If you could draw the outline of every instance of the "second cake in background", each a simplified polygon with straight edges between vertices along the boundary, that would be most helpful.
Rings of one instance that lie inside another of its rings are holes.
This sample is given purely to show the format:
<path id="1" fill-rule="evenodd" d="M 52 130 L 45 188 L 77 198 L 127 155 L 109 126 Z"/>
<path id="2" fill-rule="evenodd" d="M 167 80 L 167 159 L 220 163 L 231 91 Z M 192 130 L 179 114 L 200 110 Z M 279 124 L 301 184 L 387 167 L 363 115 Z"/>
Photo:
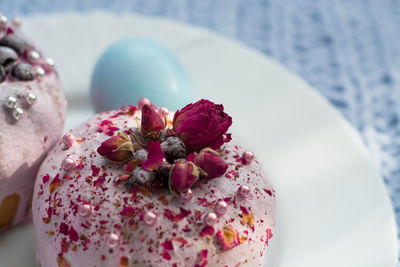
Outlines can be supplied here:
<path id="1" fill-rule="evenodd" d="M 54 62 L 51 58 L 47 58 L 35 45 L 24 37 L 20 30 L 20 21 L 16 19 L 10 21 L 4 16 L 0 16 L 0 99 L 1 103 L 0 124 L 0 233 L 12 226 L 24 221 L 30 220 L 30 210 L 33 187 L 36 175 L 42 160 L 60 137 L 63 128 L 67 104 L 60 84 L 58 75 L 54 68 Z"/>

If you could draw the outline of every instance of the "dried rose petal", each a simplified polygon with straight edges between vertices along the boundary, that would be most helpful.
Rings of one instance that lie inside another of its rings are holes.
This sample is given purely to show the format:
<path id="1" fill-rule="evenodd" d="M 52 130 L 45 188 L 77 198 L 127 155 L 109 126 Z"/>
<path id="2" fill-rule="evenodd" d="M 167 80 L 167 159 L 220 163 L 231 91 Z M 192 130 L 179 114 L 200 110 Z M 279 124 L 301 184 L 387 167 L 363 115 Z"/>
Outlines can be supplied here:
<path id="1" fill-rule="evenodd" d="M 69 230 L 69 236 L 70 240 L 74 242 L 78 241 L 78 233 L 76 231 L 73 227 L 72 225 Z"/>
<path id="2" fill-rule="evenodd" d="M 229 250 L 239 245 L 240 244 L 238 231 L 235 229 L 227 225 L 223 227 L 223 229 L 218 231 L 216 235 L 217 239 L 220 243 L 221 244 L 223 249 L 225 250 Z"/>
<path id="3" fill-rule="evenodd" d="M 201 237 L 206 236 L 211 236 L 213 235 L 215 231 L 214 227 L 210 226 L 206 225 L 208 226 L 206 226 L 200 231 L 200 235 Z"/>
<path id="4" fill-rule="evenodd" d="M 97 149 L 97 152 L 104 157 L 109 160 L 118 163 L 123 163 L 130 159 L 133 153 L 133 144 L 131 138 L 125 133 L 119 132 L 117 136 L 112 137 L 103 142 L 102 142 L 101 146 Z"/>
<path id="5" fill-rule="evenodd" d="M 124 168 L 123 166 L 125 172 L 132 173 L 136 167 L 140 165 L 140 162 L 138 160 L 134 159 L 135 160 L 132 160 L 124 164 Z"/>
<path id="6" fill-rule="evenodd" d="M 143 169 L 149 171 L 157 170 L 163 162 L 165 156 L 161 149 L 160 143 L 156 141 L 152 140 L 151 139 L 147 145 L 147 159 L 141 163 Z"/>
<path id="7" fill-rule="evenodd" d="M 135 113 L 137 109 L 137 107 L 136 106 L 129 105 L 125 106 L 122 106 L 119 111 L 115 114 L 109 117 L 111 118 L 115 118 L 119 116 L 124 115 L 133 116 Z"/>
<path id="8" fill-rule="evenodd" d="M 196 154 L 195 161 L 194 159 L 195 164 L 201 168 L 206 174 L 205 177 L 208 179 L 210 179 L 222 176 L 226 171 L 228 167 L 228 165 L 221 157 L 216 151 L 209 148 L 204 148 L 206 149 L 201 150 L 199 154 Z"/>
<path id="9" fill-rule="evenodd" d="M 152 105 L 147 105 L 147 104 L 143 106 L 142 110 L 141 131 L 144 136 L 152 138 L 155 138 L 159 132 L 165 128 L 165 119 L 160 116 L 156 109 L 151 106 Z"/>
<path id="10" fill-rule="evenodd" d="M 199 179 L 200 171 L 198 167 L 192 162 L 188 162 L 183 160 L 177 160 L 173 165 L 170 172 L 169 183 L 170 190 L 173 192 L 181 192 L 189 188 Z"/>
<path id="11" fill-rule="evenodd" d="M 162 243 L 161 244 L 162 247 L 166 250 L 172 250 L 174 249 L 173 245 L 172 240 L 167 240 Z"/>
<path id="12" fill-rule="evenodd" d="M 99 124 L 97 124 L 98 128 L 98 132 L 102 132 L 109 136 L 113 136 L 115 131 L 119 130 L 118 129 L 112 122 L 113 121 L 108 120 L 104 120 Z"/>
<path id="13" fill-rule="evenodd" d="M 254 230 L 254 225 L 255 221 L 254 216 L 252 213 L 243 213 L 239 216 L 243 219 L 240 220 L 240 223 L 243 225 L 247 225 Z"/>
<path id="14" fill-rule="evenodd" d="M 57 257 L 57 261 L 58 267 L 71 267 L 71 266 L 67 260 L 61 255 L 60 255 Z"/>
<path id="15" fill-rule="evenodd" d="M 193 104 L 189 104 L 179 111 L 175 113 L 173 121 L 173 128 L 175 132 L 184 142 L 188 151 L 199 151 L 207 147 L 218 150 L 223 143 L 230 140 L 229 137 L 225 136 L 228 129 L 232 123 L 232 119 L 228 114 L 224 113 L 224 109 L 222 105 L 217 105 L 207 100 L 202 99 Z"/>
<path id="16" fill-rule="evenodd" d="M 128 267 L 129 265 L 129 258 L 125 256 L 122 256 L 120 259 L 119 267 Z"/>
<path id="17" fill-rule="evenodd" d="M 61 181 L 59 177 L 59 174 L 57 174 L 50 184 L 49 186 L 49 190 L 50 194 L 52 194 L 57 190 L 61 183 Z"/>

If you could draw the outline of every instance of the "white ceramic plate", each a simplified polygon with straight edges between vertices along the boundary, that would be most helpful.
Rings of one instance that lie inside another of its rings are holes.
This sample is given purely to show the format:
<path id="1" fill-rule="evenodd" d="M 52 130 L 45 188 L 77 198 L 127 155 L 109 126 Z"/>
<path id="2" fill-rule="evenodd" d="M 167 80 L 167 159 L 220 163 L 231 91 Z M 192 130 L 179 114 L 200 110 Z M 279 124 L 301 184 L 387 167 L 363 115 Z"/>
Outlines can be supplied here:
<path id="1" fill-rule="evenodd" d="M 234 42 L 220 37 L 208 31 L 156 18 L 126 15 L 118 16 L 101 13 L 89 14 L 61 14 L 26 18 L 23 27 L 27 34 L 55 59 L 69 100 L 69 110 L 66 129 L 73 127 L 92 114 L 88 100 L 88 92 L 90 75 L 96 59 L 107 46 L 122 37 L 133 35 L 150 37 L 162 43 L 174 51 L 189 73 L 198 97 L 205 97 L 224 104 L 228 113 L 234 118 L 232 132 L 244 144 L 254 150 L 269 174 L 277 192 L 278 200 L 277 230 L 268 254 L 265 266 L 282 267 L 347 267 L 394 267 L 397 260 L 397 243 L 394 216 L 390 202 L 382 180 L 371 166 L 361 140 L 354 130 L 331 106 L 300 79 L 263 55 Z M 0 238 L 0 266 L 34 266 L 34 250 L 31 226 L 23 226 Z"/>

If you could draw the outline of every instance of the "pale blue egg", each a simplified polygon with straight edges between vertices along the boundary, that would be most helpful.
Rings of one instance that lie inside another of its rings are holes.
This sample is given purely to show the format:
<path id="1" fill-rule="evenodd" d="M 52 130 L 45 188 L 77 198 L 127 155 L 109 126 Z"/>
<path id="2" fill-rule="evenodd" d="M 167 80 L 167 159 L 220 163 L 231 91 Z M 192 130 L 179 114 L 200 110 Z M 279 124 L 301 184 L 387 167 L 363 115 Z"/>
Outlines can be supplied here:
<path id="1" fill-rule="evenodd" d="M 113 44 L 103 53 L 97 62 L 92 76 L 91 85 L 91 100 L 96 112 L 104 111 L 119 108 L 124 105 L 136 105 L 140 98 L 145 97 L 149 99 L 155 106 L 166 107 L 171 110 L 176 110 L 181 108 L 193 100 L 193 91 L 186 73 L 183 67 L 174 55 L 166 48 L 160 44 L 152 40 L 144 38 L 135 38 L 133 37 L 124 39 Z"/>

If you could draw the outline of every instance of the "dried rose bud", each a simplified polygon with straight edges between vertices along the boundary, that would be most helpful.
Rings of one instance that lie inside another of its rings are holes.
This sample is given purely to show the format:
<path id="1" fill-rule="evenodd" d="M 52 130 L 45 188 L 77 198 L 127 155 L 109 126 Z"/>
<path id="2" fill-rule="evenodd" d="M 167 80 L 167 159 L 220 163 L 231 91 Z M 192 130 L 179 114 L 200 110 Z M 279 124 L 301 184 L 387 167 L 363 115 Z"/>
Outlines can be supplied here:
<path id="1" fill-rule="evenodd" d="M 179 137 L 174 136 L 170 136 L 165 138 L 165 139 L 161 144 L 161 149 L 164 153 L 166 157 L 167 160 L 171 163 L 172 163 L 177 159 L 181 159 L 186 157 L 186 151 L 185 146 L 183 142 Z"/>
<path id="2" fill-rule="evenodd" d="M 97 152 L 105 158 L 111 161 L 118 163 L 123 163 L 129 160 L 133 153 L 133 146 L 132 141 L 128 135 L 120 131 L 117 136 L 112 137 L 103 142 L 97 150 Z"/>
<path id="3" fill-rule="evenodd" d="M 170 172 L 169 181 L 169 187 L 172 192 L 181 192 L 189 188 L 199 179 L 200 171 L 198 167 L 192 162 L 188 162 L 183 160 L 177 160 L 173 165 Z"/>
<path id="4" fill-rule="evenodd" d="M 190 152 L 194 151 L 198 152 L 204 148 L 209 147 L 216 150 L 220 148 L 223 143 L 230 140 L 226 136 L 226 132 L 232 123 L 232 119 L 229 115 L 225 113 L 222 105 L 217 105 L 207 100 L 203 99 L 193 104 L 190 104 L 175 113 L 173 120 L 173 129 L 178 136 L 182 139 L 189 153 Z"/>
<path id="5" fill-rule="evenodd" d="M 205 178 L 210 179 L 222 176 L 226 171 L 228 167 L 228 165 L 215 150 L 208 148 L 206 148 L 202 150 L 201 149 L 200 153 L 196 154 L 194 162 L 198 166 L 206 173 Z"/>
<path id="6" fill-rule="evenodd" d="M 160 131 L 164 130 L 165 126 L 165 119 L 161 116 L 159 114 L 151 105 L 144 105 L 142 109 L 141 131 L 143 135 L 147 137 L 154 138 L 157 136 Z"/>
<path id="7" fill-rule="evenodd" d="M 136 184 L 143 186 L 150 187 L 155 178 L 155 172 L 151 171 L 147 171 L 140 167 L 136 168 L 135 168 L 133 172 L 133 182 Z"/>

